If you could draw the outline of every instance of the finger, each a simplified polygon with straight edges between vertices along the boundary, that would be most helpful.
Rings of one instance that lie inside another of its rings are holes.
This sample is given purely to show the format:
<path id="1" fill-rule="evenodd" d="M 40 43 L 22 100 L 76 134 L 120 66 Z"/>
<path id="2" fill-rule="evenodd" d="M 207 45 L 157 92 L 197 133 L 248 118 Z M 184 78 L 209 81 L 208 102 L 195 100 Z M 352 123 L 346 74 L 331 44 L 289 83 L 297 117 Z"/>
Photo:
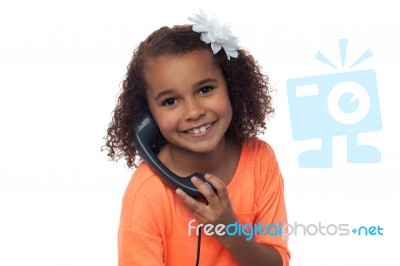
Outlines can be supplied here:
<path id="1" fill-rule="evenodd" d="M 215 176 L 210 174 L 206 174 L 205 177 L 206 180 L 216 189 L 218 197 L 219 197 L 220 201 L 224 201 L 229 200 L 229 197 L 226 185 L 224 183 L 221 179 Z"/>
<path id="2" fill-rule="evenodd" d="M 204 182 L 200 179 L 194 176 L 194 177 L 191 178 L 191 180 L 194 185 L 205 198 L 210 205 L 211 203 L 211 205 L 219 203 L 219 198 L 218 196 L 210 186 L 210 185 Z"/>
<path id="3" fill-rule="evenodd" d="M 182 190 L 178 188 L 176 191 L 177 195 L 181 198 L 184 203 L 194 214 L 200 218 L 204 219 L 205 205 L 202 203 L 196 200 L 190 196 Z"/>

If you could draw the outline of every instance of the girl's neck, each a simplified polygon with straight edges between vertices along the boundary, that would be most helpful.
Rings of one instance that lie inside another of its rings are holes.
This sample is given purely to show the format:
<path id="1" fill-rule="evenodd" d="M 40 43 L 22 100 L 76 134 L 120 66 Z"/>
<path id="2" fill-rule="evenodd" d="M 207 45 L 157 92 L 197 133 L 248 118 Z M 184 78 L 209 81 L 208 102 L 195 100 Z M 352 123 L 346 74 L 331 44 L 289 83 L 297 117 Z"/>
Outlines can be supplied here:
<path id="1" fill-rule="evenodd" d="M 213 151 L 206 153 L 196 153 L 186 150 L 180 149 L 174 146 L 166 144 L 160 151 L 159 156 L 160 160 L 172 171 L 181 176 L 187 176 L 195 172 L 199 172 L 213 174 L 223 180 L 225 184 L 229 183 L 235 172 L 240 156 L 240 145 L 235 144 L 231 139 L 223 138 L 221 141 Z"/>

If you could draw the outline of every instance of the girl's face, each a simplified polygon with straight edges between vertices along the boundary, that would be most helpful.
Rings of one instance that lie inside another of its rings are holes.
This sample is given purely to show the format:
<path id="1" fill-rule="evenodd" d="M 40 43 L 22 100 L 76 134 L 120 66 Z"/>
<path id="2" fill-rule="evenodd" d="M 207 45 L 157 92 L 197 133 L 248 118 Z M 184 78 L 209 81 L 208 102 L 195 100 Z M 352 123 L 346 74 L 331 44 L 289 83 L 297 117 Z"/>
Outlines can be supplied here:
<path id="1" fill-rule="evenodd" d="M 211 51 L 199 50 L 183 55 L 164 55 L 151 60 L 147 65 L 145 76 L 147 87 L 146 95 L 150 110 L 159 127 L 162 134 L 169 144 L 170 148 L 181 149 L 197 153 L 204 153 L 213 151 L 221 143 L 232 118 L 232 109 L 225 80 L 219 67 L 215 64 Z"/>

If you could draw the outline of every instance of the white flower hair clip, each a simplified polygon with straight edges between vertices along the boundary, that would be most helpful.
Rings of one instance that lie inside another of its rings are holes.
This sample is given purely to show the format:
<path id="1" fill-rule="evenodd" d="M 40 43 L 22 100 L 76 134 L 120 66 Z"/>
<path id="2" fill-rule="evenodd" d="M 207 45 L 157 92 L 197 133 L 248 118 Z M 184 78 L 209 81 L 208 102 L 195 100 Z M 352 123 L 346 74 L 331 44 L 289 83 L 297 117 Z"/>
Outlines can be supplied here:
<path id="1" fill-rule="evenodd" d="M 237 37 L 233 35 L 228 25 L 222 24 L 219 22 L 215 16 L 211 16 L 207 14 L 202 10 L 200 10 L 200 14 L 197 14 L 192 17 L 188 18 L 188 20 L 193 22 L 192 27 L 193 31 L 201 33 L 201 37 L 200 39 L 206 43 L 211 43 L 211 47 L 214 54 L 215 54 L 223 48 L 229 61 L 231 56 L 237 59 L 239 46 Z"/>

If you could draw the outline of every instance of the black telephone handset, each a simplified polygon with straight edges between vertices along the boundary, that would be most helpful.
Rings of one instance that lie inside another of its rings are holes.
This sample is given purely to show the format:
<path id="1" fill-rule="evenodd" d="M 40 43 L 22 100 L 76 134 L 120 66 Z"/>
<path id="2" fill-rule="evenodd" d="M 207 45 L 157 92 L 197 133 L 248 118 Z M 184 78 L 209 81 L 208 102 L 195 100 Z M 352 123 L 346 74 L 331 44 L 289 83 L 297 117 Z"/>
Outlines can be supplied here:
<path id="1" fill-rule="evenodd" d="M 154 120 L 149 112 L 145 112 L 142 118 L 134 130 L 134 141 L 135 147 L 142 159 L 149 164 L 152 169 L 157 172 L 168 185 L 181 189 L 193 198 L 199 199 L 204 197 L 194 185 L 191 181 L 191 176 L 196 176 L 211 187 L 216 193 L 216 190 L 210 183 L 205 180 L 203 173 L 194 173 L 186 177 L 181 177 L 175 174 L 170 170 L 159 160 L 152 147 L 156 139 L 160 137 L 161 134 Z"/>

